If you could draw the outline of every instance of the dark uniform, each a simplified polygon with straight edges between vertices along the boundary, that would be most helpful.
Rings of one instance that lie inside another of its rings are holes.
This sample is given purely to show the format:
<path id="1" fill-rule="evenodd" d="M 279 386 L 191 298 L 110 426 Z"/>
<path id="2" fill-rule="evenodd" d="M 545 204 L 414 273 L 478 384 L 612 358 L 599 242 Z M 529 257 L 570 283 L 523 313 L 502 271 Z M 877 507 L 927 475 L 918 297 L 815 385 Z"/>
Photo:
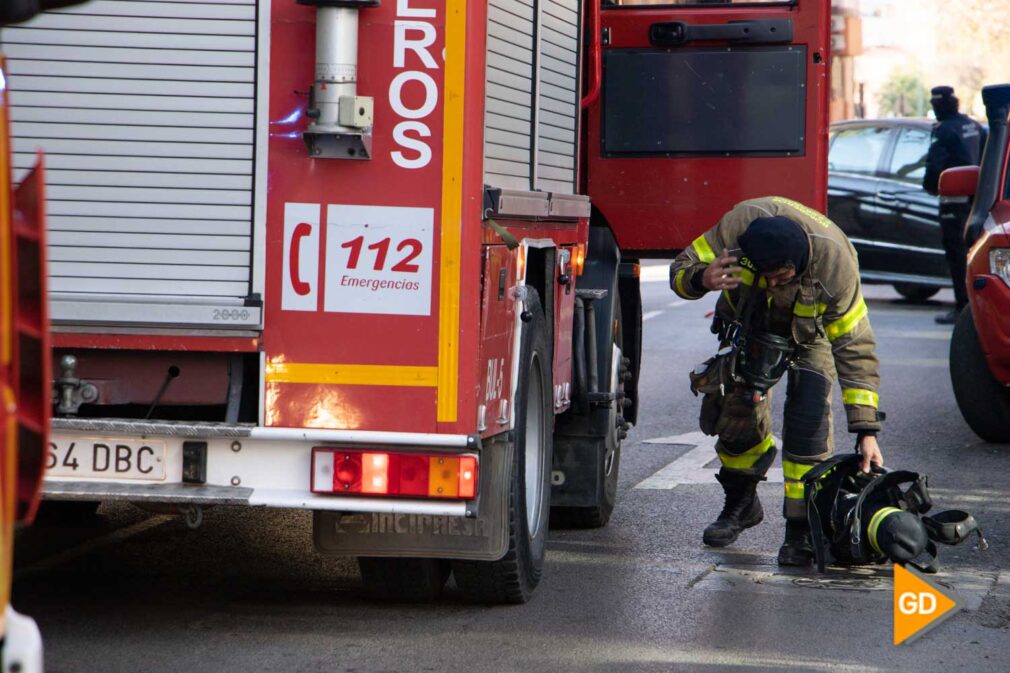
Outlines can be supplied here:
<path id="1" fill-rule="evenodd" d="M 957 111 L 957 100 L 951 87 L 935 87 L 932 100 L 938 121 L 933 128 L 923 186 L 928 193 L 937 195 L 940 173 L 949 168 L 979 164 L 987 133 L 980 124 Z M 950 271 L 958 311 L 968 302 L 965 284 L 967 251 L 964 242 L 964 228 L 970 209 L 970 200 L 966 197 L 941 198 L 939 212 L 943 247 Z"/>

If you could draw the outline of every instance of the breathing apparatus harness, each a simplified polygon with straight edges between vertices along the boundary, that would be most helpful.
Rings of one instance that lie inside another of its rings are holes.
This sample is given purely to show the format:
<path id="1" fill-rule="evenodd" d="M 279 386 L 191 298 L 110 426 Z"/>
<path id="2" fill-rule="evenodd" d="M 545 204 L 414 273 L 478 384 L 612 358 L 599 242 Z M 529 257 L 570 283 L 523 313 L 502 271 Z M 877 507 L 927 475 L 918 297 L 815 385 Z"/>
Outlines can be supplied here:
<path id="1" fill-rule="evenodd" d="M 716 356 L 700 366 L 696 372 L 714 369 L 722 374 L 726 380 L 721 381 L 720 392 L 725 395 L 725 383 L 735 383 L 741 385 L 754 403 L 760 402 L 766 395 L 769 389 L 778 382 L 795 361 L 796 346 L 791 338 L 775 335 L 770 332 L 752 329 L 751 324 L 754 313 L 754 296 L 765 296 L 764 292 L 756 292 L 752 286 L 746 290 L 734 310 L 733 320 L 729 323 L 717 317 L 711 330 L 718 335 L 721 346 Z"/>
<path id="2" fill-rule="evenodd" d="M 956 545 L 975 533 L 978 538 L 978 548 L 984 551 L 988 545 L 978 524 L 969 513 L 958 510 L 949 510 L 926 516 L 933 503 L 928 491 L 928 477 L 914 472 L 902 470 L 891 471 L 875 465 L 871 473 L 863 473 L 860 468 L 860 456 L 851 454 L 831 458 L 813 467 L 804 477 L 807 511 L 818 570 L 823 573 L 827 564 L 833 562 L 849 565 L 887 562 L 905 563 L 927 573 L 936 573 L 939 567 L 936 543 Z M 925 563 L 915 561 L 925 555 Z"/>

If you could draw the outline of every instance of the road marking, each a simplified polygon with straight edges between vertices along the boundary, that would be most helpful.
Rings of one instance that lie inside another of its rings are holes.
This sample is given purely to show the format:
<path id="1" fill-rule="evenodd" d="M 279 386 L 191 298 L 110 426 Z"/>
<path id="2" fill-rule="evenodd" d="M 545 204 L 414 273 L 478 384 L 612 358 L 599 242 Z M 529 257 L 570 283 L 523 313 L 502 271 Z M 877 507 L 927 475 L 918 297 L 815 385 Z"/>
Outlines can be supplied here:
<path id="1" fill-rule="evenodd" d="M 649 311 L 643 314 L 642 319 L 643 322 L 647 321 L 663 313 L 663 310 L 652 310 L 654 311 Z"/>
<path id="2" fill-rule="evenodd" d="M 76 547 L 72 547 L 40 560 L 15 572 L 13 577 L 17 580 L 26 577 L 39 574 L 68 562 L 85 556 L 99 549 L 110 546 L 178 518 L 170 515 L 156 515 L 137 523 L 118 529 L 107 534 L 84 542 Z"/>
<path id="3" fill-rule="evenodd" d="M 936 367 L 947 367 L 949 362 L 947 358 L 880 358 L 882 364 L 900 366 L 921 367 L 925 368 Z"/>
<path id="4" fill-rule="evenodd" d="M 678 301 L 673 301 L 668 304 L 668 308 L 674 308 L 685 305 L 688 303 L 686 301 L 676 300 Z"/>
<path id="5" fill-rule="evenodd" d="M 694 445 L 695 447 L 638 484 L 633 488 L 647 490 L 669 490 L 680 484 L 716 484 L 715 475 L 719 468 L 718 458 L 715 452 L 716 437 L 706 435 L 699 430 L 680 435 L 644 440 L 650 444 Z M 783 483 L 782 468 L 770 468 L 767 474 L 767 481 L 771 483 Z M 715 463 L 710 468 L 709 463 Z M 776 444 L 780 443 L 776 437 Z"/>
<path id="6" fill-rule="evenodd" d="M 929 339 L 938 340 L 950 340 L 952 333 L 951 331 L 937 330 L 926 330 L 922 331 L 908 330 L 885 330 L 875 330 L 874 334 L 879 337 L 892 338 Z"/>
<path id="7" fill-rule="evenodd" d="M 658 265 L 641 266 L 640 269 L 639 281 L 648 283 L 655 282 L 669 282 L 670 276 L 669 265 L 662 264 Z"/>

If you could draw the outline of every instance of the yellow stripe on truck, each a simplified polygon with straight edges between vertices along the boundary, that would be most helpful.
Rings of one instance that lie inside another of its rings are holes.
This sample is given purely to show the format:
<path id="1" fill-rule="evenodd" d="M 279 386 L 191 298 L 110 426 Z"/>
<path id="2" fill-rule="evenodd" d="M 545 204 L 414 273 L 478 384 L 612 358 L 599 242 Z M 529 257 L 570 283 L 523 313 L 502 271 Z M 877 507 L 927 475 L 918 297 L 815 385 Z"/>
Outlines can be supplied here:
<path id="1" fill-rule="evenodd" d="M 437 422 L 453 423 L 458 419 L 460 275 L 462 217 L 463 138 L 465 73 L 466 0 L 446 0 L 445 70 L 443 148 L 439 292 L 439 334 L 437 380 Z"/>
<path id="2" fill-rule="evenodd" d="M 437 367 L 345 364 L 287 363 L 267 363 L 265 371 L 265 379 L 267 383 L 335 384 L 349 385 L 391 386 L 408 387 L 435 387 L 437 383 Z"/>

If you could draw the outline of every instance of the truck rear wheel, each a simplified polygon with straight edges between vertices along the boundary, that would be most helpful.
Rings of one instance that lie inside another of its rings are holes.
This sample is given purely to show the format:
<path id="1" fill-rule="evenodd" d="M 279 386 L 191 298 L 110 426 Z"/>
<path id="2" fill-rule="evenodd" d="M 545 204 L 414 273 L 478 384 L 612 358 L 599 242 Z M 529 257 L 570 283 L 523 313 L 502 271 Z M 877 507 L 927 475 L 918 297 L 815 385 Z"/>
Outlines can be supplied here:
<path id="1" fill-rule="evenodd" d="M 451 571 L 451 566 L 447 560 L 427 558 L 367 557 L 359 557 L 358 562 L 364 586 L 372 595 L 381 600 L 412 603 L 417 603 L 434 601 L 440 596 Z"/>
<path id="2" fill-rule="evenodd" d="M 532 317 L 522 325 L 519 376 L 515 404 L 515 430 L 509 494 L 509 539 L 507 552 L 499 561 L 453 561 L 452 566 L 456 582 L 467 600 L 487 604 L 515 604 L 527 602 L 542 576 L 550 507 L 550 478 L 552 458 L 553 414 L 552 357 L 547 341 L 546 321 L 538 293 L 533 288 L 527 288 L 526 309 Z"/>
<path id="3" fill-rule="evenodd" d="M 951 341 L 949 362 L 952 385 L 958 406 L 966 422 L 979 437 L 988 442 L 1001 443 L 1010 442 L 1010 392 L 996 381 L 990 371 L 979 342 L 971 310 L 962 310 L 955 325 Z"/>

